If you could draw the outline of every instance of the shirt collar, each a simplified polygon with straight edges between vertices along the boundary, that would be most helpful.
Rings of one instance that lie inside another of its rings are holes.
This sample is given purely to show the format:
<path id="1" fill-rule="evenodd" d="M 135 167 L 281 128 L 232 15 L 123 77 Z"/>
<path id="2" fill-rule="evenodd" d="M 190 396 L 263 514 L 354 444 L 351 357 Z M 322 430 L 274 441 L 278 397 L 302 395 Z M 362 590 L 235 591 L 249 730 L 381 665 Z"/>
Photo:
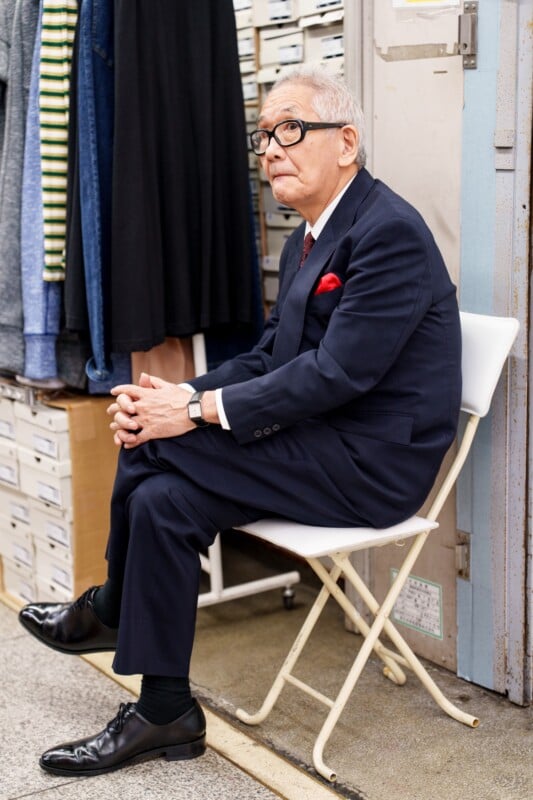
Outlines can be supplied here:
<path id="1" fill-rule="evenodd" d="M 305 233 L 311 232 L 314 240 L 316 241 L 333 213 L 335 209 L 353 181 L 355 177 L 355 174 L 351 179 L 327 206 L 316 221 L 312 227 L 307 221 L 305 229 Z"/>

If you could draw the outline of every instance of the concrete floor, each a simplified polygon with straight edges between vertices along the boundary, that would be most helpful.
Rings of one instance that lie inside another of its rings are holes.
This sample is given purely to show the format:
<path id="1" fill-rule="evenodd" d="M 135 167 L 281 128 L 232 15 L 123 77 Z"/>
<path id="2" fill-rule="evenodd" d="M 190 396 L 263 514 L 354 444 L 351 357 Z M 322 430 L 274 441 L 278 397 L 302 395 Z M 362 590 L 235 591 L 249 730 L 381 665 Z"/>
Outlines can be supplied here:
<path id="1" fill-rule="evenodd" d="M 42 800 L 88 798 L 186 798 L 190 800 L 270 800 L 276 796 L 298 800 L 344 797 L 359 800 L 533 800 L 533 712 L 463 681 L 441 669 L 429 667 L 437 683 L 453 702 L 481 718 L 479 729 L 469 729 L 443 714 L 412 674 L 403 688 L 394 686 L 382 676 L 379 664 L 371 659 L 324 752 L 325 761 L 339 774 L 334 790 L 314 774 L 311 756 L 314 738 L 324 720 L 325 708 L 293 687 L 284 688 L 279 704 L 261 726 L 250 728 L 235 720 L 235 709 L 257 710 L 313 599 L 316 585 L 305 570 L 305 584 L 297 586 L 295 609 L 286 612 L 277 591 L 200 609 L 191 676 L 196 692 L 208 715 L 209 747 L 205 758 L 177 764 L 155 761 L 91 779 L 63 779 L 44 774 L 36 764 L 41 751 L 61 741 L 98 731 L 113 716 L 121 701 L 132 699 L 127 690 L 81 659 L 56 654 L 28 637 L 18 624 L 14 613 L 0 603 L 0 661 L 3 679 L 0 688 L 0 722 L 3 731 L 0 800 L 42 795 Z M 316 637 L 304 652 L 298 674 L 327 695 L 333 696 L 362 639 L 344 630 L 342 614 L 330 600 Z M 267 552 L 249 551 L 237 537 L 224 548 L 228 584 L 234 575 L 252 577 L 263 572 L 265 562 L 275 568 L 286 566 Z M 106 672 L 110 661 L 106 653 L 97 664 Z"/>

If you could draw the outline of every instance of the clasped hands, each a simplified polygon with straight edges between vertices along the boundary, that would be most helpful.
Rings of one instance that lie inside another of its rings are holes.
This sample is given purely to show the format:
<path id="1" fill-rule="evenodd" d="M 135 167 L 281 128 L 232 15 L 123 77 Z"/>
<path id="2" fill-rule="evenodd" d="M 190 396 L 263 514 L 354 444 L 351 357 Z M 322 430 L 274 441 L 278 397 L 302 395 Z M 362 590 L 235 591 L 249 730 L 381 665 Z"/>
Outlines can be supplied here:
<path id="1" fill-rule="evenodd" d="M 187 405 L 191 395 L 188 390 L 154 376 L 142 372 L 138 384 L 118 385 L 110 391 L 116 400 L 107 408 L 107 412 L 113 419 L 109 426 L 113 432 L 114 443 L 128 450 L 155 438 L 166 438 L 181 435 L 195 428 L 194 423 L 190 421 L 187 410 Z"/>

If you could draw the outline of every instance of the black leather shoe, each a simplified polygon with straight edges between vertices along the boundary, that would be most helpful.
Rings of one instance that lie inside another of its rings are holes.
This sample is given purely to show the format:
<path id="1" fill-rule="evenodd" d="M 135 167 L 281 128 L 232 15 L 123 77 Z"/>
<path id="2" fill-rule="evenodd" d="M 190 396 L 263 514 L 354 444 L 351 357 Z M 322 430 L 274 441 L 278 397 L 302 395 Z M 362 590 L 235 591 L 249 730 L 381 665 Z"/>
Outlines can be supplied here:
<path id="1" fill-rule="evenodd" d="M 19 621 L 34 636 L 48 646 L 62 653 L 81 654 L 104 651 L 111 651 L 116 649 L 118 629 L 106 626 L 97 617 L 94 608 L 94 597 L 99 587 L 91 587 L 72 603 L 55 604 L 51 603 L 34 603 L 23 607 L 19 613 Z"/>
<path id="2" fill-rule="evenodd" d="M 162 756 L 168 761 L 191 759 L 202 755 L 205 751 L 205 715 L 195 699 L 193 707 L 172 722 L 164 725 L 152 724 L 139 714 L 134 703 L 121 704 L 117 716 L 99 733 L 94 736 L 58 746 L 45 752 L 40 759 L 40 765 L 44 770 L 57 775 L 86 776 L 103 774 L 132 764 Z"/>

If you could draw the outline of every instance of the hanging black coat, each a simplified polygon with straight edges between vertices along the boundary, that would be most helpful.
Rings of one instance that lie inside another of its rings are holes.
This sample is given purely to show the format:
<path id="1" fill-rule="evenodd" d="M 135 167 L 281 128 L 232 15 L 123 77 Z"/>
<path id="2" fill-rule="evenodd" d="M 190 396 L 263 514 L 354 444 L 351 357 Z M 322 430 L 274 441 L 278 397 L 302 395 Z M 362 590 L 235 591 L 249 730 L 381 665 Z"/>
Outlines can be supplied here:
<path id="1" fill-rule="evenodd" d="M 149 349 L 168 336 L 183 336 L 228 325 L 237 326 L 253 322 L 251 227 L 248 167 L 244 113 L 232 0 L 115 0 L 115 122 L 113 172 L 112 252 L 112 345 L 117 352 Z"/>

